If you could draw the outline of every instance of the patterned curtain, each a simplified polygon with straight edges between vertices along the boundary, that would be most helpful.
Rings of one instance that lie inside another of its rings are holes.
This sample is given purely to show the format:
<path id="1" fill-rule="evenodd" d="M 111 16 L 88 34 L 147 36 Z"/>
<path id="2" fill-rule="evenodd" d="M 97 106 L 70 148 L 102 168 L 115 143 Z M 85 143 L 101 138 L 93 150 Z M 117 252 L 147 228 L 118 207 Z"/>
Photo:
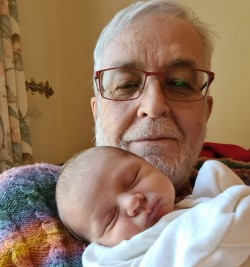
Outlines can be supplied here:
<path id="1" fill-rule="evenodd" d="M 26 88 L 21 50 L 20 31 L 18 21 L 18 13 L 16 0 L 0 0 L 0 84 L 0 173 L 9 168 L 32 163 L 32 152 L 30 138 L 30 132 L 28 123 L 27 112 L 28 107 L 27 102 Z"/>

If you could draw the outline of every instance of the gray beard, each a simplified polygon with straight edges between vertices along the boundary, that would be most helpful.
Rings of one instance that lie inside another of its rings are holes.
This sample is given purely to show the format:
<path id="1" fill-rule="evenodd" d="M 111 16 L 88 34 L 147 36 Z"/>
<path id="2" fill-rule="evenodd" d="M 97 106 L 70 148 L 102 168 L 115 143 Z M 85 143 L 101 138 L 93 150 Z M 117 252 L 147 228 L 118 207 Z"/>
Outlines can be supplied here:
<path id="1" fill-rule="evenodd" d="M 169 149 L 163 145 L 151 145 L 140 148 L 132 152 L 142 157 L 170 178 L 177 190 L 181 188 L 188 180 L 199 155 L 204 141 L 206 130 L 206 123 L 204 121 L 201 133 L 195 142 L 185 142 L 182 132 L 177 127 L 170 119 L 166 123 L 166 119 L 161 119 L 154 121 L 150 120 L 141 122 L 129 128 L 124 134 L 122 138 L 119 142 L 116 142 L 110 137 L 102 126 L 100 116 L 97 116 L 95 128 L 96 146 L 112 146 L 119 147 L 126 150 L 129 150 L 129 142 L 139 137 L 159 135 L 158 136 L 163 135 L 167 137 L 174 138 L 178 143 L 181 149 L 179 153 L 170 152 L 171 157 L 166 157 L 166 152 Z"/>

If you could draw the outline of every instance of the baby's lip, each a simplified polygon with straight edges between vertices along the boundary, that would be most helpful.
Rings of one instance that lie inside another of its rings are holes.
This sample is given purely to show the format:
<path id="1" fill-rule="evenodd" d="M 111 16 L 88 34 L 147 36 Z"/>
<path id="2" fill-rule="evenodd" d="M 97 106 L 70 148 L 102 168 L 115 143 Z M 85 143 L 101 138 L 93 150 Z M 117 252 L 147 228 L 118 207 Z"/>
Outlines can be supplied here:
<path id="1" fill-rule="evenodd" d="M 152 222 L 156 216 L 160 207 L 160 199 L 158 199 L 151 204 L 149 208 L 147 213 L 146 222 L 146 226 L 148 227 L 152 226 Z"/>

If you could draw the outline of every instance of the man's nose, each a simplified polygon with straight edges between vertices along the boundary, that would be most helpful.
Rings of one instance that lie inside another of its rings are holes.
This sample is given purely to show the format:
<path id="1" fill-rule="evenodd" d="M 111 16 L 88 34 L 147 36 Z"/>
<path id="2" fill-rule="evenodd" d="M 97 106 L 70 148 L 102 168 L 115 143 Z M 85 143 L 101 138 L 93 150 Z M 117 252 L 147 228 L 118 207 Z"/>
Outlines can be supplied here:
<path id="1" fill-rule="evenodd" d="M 129 216 L 136 216 L 143 208 L 143 206 L 145 198 L 142 193 L 138 193 L 134 194 L 125 194 L 121 195 L 118 202 L 119 202 L 120 208 L 124 210 L 127 214 Z"/>
<path id="2" fill-rule="evenodd" d="M 158 118 L 162 116 L 166 116 L 169 112 L 169 107 L 167 101 L 168 101 L 164 92 L 163 86 L 160 77 L 151 76 L 147 78 L 144 90 L 139 98 L 141 102 L 139 107 L 138 110 L 138 117 L 145 117 L 147 116 L 151 118 Z"/>

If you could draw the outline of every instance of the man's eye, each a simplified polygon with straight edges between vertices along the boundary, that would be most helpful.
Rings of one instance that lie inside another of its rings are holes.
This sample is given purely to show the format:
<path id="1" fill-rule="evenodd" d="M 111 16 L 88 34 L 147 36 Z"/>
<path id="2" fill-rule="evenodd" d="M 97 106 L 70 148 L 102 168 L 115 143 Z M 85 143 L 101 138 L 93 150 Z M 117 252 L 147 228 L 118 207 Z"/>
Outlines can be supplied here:
<path id="1" fill-rule="evenodd" d="M 141 86 L 140 85 L 139 83 L 131 82 L 128 82 L 121 84 L 117 86 L 115 90 L 131 90 L 129 91 L 139 90 L 137 89 Z"/>
<path id="2" fill-rule="evenodd" d="M 127 99 L 127 98 L 135 96 L 138 92 L 140 88 L 140 84 L 135 82 L 126 82 L 124 83 L 115 85 L 113 88 L 110 88 L 110 95 L 111 95 L 115 98 L 123 99 Z"/>
<path id="3" fill-rule="evenodd" d="M 190 84 L 189 84 L 183 80 L 179 79 L 175 79 L 177 80 L 174 80 L 169 83 L 168 82 L 168 86 L 174 86 L 178 88 L 189 88 L 189 89 L 191 88 Z"/>

